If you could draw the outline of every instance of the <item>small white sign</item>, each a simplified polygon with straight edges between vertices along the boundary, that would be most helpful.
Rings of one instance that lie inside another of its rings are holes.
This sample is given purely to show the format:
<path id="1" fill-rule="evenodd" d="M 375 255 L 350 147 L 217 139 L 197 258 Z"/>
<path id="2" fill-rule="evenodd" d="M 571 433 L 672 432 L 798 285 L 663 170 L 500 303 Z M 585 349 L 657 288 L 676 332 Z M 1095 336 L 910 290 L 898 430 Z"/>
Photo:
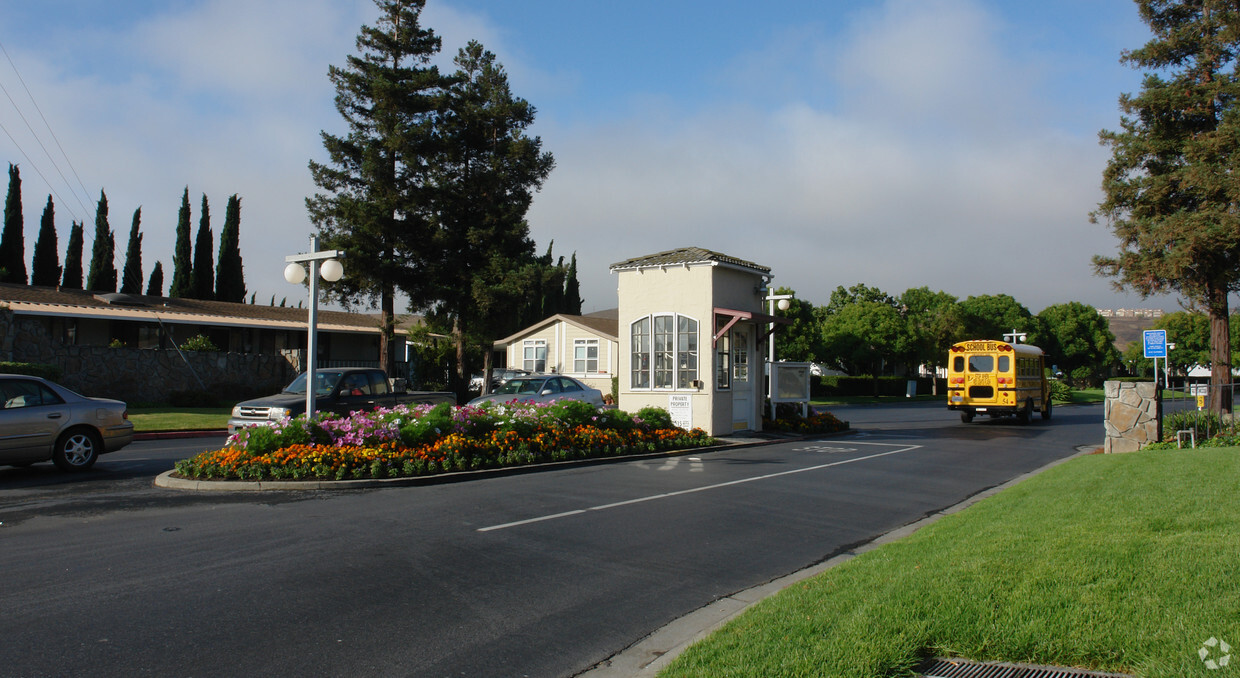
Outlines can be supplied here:
<path id="1" fill-rule="evenodd" d="M 686 430 L 692 429 L 692 404 L 690 395 L 673 394 L 669 396 L 669 402 L 668 411 L 673 424 Z"/>

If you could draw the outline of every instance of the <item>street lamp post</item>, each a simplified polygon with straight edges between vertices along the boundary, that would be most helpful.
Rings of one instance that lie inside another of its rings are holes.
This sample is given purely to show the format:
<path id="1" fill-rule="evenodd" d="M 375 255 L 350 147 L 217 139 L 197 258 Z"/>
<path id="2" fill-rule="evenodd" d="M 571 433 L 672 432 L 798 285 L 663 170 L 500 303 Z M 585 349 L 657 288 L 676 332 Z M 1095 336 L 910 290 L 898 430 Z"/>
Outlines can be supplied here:
<path id="1" fill-rule="evenodd" d="M 307 419 L 313 416 L 315 409 L 315 377 L 317 342 L 317 316 L 318 280 L 320 276 L 328 282 L 338 281 L 343 275 L 343 267 L 338 260 L 344 257 L 344 252 L 337 250 L 318 251 L 318 237 L 311 235 L 310 240 L 310 252 L 306 254 L 290 255 L 285 257 L 287 264 L 284 270 L 284 277 L 289 283 L 300 284 L 306 279 L 307 273 L 303 264 L 309 263 L 309 304 L 306 373 L 306 413 Z"/>
<path id="2" fill-rule="evenodd" d="M 775 365 L 776 361 L 774 328 L 776 324 L 772 321 L 768 325 L 769 337 L 769 357 L 767 374 L 768 398 L 770 409 L 770 419 L 775 422 L 776 416 L 776 408 L 774 387 L 775 383 Z M 790 301 L 795 296 L 791 294 L 768 294 L 764 299 L 768 301 L 769 315 L 774 317 L 776 307 L 782 311 L 786 311 L 790 306 Z"/>

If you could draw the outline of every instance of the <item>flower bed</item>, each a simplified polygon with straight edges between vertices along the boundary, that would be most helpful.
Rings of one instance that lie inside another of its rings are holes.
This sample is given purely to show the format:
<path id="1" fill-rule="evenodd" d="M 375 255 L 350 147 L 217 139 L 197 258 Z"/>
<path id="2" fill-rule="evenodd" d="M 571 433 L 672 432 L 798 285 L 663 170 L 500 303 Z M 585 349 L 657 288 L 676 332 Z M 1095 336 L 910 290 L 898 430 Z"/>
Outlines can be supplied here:
<path id="1" fill-rule="evenodd" d="M 673 426 L 665 409 L 645 408 L 633 415 L 617 410 L 596 410 L 591 404 L 566 399 L 547 405 L 486 403 L 480 406 L 454 407 L 447 405 L 383 408 L 342 417 L 322 414 L 308 420 L 304 416 L 244 429 L 230 437 L 224 449 L 202 453 L 175 466 L 179 476 L 196 479 L 299 480 L 388 478 L 420 476 L 448 472 L 517 466 L 546 462 L 694 448 L 710 445 L 715 441 L 699 428 L 688 431 Z"/>

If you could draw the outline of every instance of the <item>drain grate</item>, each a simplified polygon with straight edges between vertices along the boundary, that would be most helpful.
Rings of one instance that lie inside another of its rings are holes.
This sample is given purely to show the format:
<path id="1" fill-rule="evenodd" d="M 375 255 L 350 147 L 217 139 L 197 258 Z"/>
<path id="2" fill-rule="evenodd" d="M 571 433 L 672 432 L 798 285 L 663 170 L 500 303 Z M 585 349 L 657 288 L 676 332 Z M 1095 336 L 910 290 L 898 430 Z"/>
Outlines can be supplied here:
<path id="1" fill-rule="evenodd" d="M 1127 674 L 1096 672 L 1083 669 L 1003 663 L 987 663 L 961 659 L 934 658 L 926 662 L 919 670 L 919 674 L 925 678 L 1133 678 Z"/>

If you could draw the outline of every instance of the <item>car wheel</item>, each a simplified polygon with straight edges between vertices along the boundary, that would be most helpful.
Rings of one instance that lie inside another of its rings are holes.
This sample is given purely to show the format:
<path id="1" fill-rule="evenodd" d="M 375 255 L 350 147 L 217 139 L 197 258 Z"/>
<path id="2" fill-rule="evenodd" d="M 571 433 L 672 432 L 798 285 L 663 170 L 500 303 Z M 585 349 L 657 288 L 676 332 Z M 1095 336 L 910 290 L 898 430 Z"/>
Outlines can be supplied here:
<path id="1" fill-rule="evenodd" d="M 75 429 L 66 432 L 57 440 L 52 459 L 56 466 L 64 471 L 73 472 L 89 470 L 97 459 L 102 445 L 98 435 L 94 432 L 86 429 Z"/>

